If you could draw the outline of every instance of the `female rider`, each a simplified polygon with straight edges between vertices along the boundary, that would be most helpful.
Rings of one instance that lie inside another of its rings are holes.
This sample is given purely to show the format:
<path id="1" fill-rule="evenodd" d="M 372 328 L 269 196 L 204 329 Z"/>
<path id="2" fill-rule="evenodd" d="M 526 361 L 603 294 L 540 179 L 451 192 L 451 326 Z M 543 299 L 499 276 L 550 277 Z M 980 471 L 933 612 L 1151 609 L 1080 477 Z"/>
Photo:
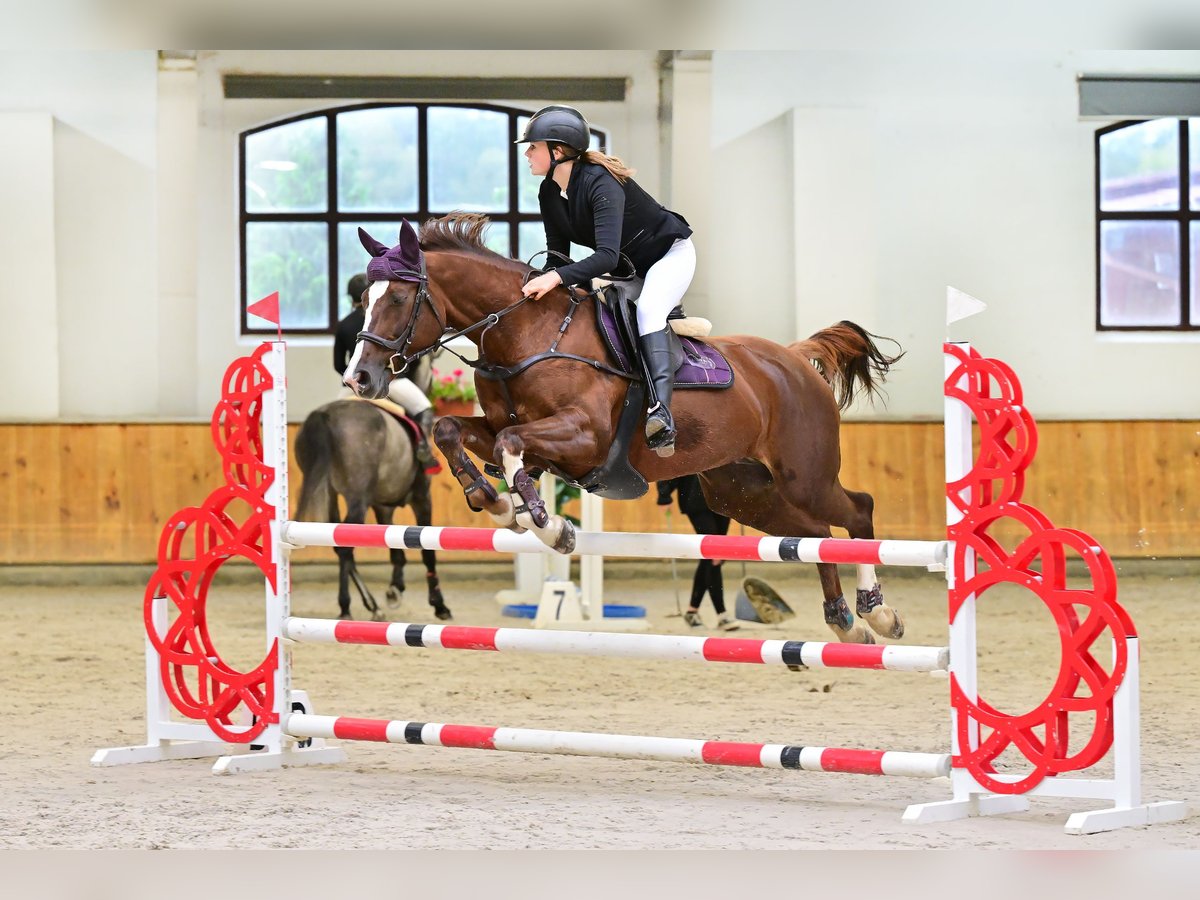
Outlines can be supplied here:
<path id="1" fill-rule="evenodd" d="M 524 295 L 536 299 L 560 284 L 589 286 L 592 278 L 614 271 L 621 253 L 626 254 L 644 283 L 637 305 L 639 339 L 647 375 L 649 399 L 645 429 L 647 445 L 663 457 L 673 454 L 676 432 L 670 409 L 673 373 L 667 316 L 680 302 L 693 277 L 696 263 L 690 228 L 685 218 L 663 207 L 631 178 L 633 171 L 618 158 L 590 149 L 590 128 L 581 113 L 567 106 L 547 106 L 533 115 L 518 143 L 528 143 L 525 154 L 533 176 L 545 176 L 538 194 L 548 250 L 566 254 L 571 242 L 592 248 L 596 252 L 581 261 L 564 264 L 551 255 L 548 265 L 553 269 L 530 280 L 523 288 Z"/>

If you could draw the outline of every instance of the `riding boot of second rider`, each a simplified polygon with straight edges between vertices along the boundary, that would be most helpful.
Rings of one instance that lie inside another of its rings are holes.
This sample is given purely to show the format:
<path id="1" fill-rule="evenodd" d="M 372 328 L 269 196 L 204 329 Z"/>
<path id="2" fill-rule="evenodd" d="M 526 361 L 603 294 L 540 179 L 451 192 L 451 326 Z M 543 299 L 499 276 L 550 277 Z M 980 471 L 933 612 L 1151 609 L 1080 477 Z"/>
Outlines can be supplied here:
<path id="1" fill-rule="evenodd" d="M 670 326 L 666 328 L 640 336 L 643 364 L 646 375 L 648 402 L 645 430 L 646 444 L 660 456 L 667 457 L 674 453 L 676 430 L 670 408 L 673 389 L 674 361 L 672 349 Z"/>
<path id="2" fill-rule="evenodd" d="M 412 417 L 419 427 L 421 434 L 416 449 L 416 456 L 419 463 L 426 469 L 436 465 L 437 461 L 432 451 L 429 440 L 434 421 L 435 412 L 433 407 L 429 407 Z"/>

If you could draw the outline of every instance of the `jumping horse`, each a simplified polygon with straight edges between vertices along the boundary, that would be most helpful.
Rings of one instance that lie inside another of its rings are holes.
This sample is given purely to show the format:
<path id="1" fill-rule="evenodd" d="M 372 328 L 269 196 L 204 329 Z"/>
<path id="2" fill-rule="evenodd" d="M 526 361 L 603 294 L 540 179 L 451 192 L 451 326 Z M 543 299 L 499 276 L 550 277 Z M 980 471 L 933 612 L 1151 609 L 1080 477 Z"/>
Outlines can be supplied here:
<path id="1" fill-rule="evenodd" d="M 396 416 L 372 404 L 354 398 L 331 402 L 309 413 L 295 439 L 295 453 L 302 477 L 296 520 L 304 521 L 340 522 L 338 495 L 346 501 L 345 523 L 362 524 L 369 508 L 379 524 L 391 525 L 396 507 L 409 505 L 419 526 L 432 524 L 430 478 L 416 458 L 415 435 Z M 353 581 L 370 615 L 378 622 L 385 617 L 357 570 L 353 548 L 339 547 L 334 549 L 339 559 L 338 598 L 340 618 L 351 619 L 349 584 Z M 438 620 L 452 618 L 439 586 L 435 550 L 423 549 L 429 604 Z M 385 596 L 389 607 L 400 607 L 404 596 L 406 555 L 404 549 L 391 549 L 392 576 Z"/>
<path id="2" fill-rule="evenodd" d="M 373 258 L 365 324 L 344 379 L 361 397 L 382 397 L 393 374 L 457 336 L 466 335 L 478 349 L 475 382 L 483 416 L 440 418 L 434 438 L 474 510 L 484 509 L 499 526 L 531 531 L 561 553 L 574 549 L 574 530 L 568 521 L 544 510 L 529 470 L 545 470 L 578 484 L 606 463 L 636 378 L 615 369 L 599 331 L 596 294 L 560 286 L 536 302 L 521 297 L 521 286 L 536 270 L 485 248 L 481 235 L 489 220 L 478 214 L 454 213 L 422 224 L 419 234 L 405 221 L 396 246 L 388 248 L 360 229 L 360 240 Z M 858 391 L 872 397 L 898 357 L 885 356 L 864 328 L 843 321 L 787 347 L 756 336 L 739 335 L 710 339 L 735 372 L 731 385 L 723 391 L 676 390 L 672 408 L 678 431 L 674 455 L 663 458 L 636 439 L 629 444 L 628 463 L 649 482 L 698 473 L 708 505 L 739 522 L 773 536 L 830 537 L 832 525 L 844 528 L 852 538 L 873 539 L 873 500 L 867 493 L 845 490 L 840 483 L 839 417 Z M 823 593 L 825 622 L 842 642 L 874 643 L 870 631 L 856 619 L 843 595 L 836 564 L 817 564 Z M 872 565 L 858 565 L 857 613 L 879 635 L 898 639 L 904 631 L 902 616 L 885 603 Z M 496 464 L 517 496 L 497 492 L 466 453 Z"/>

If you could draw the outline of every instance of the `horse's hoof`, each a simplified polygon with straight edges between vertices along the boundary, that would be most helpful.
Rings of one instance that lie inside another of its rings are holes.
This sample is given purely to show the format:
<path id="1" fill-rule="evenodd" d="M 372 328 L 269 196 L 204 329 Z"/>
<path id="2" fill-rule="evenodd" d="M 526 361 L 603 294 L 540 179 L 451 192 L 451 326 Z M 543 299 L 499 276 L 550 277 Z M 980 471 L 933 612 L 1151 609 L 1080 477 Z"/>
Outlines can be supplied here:
<path id="1" fill-rule="evenodd" d="M 507 526 L 508 529 L 517 534 L 521 534 L 525 533 L 529 530 L 519 524 L 514 520 L 511 524 Z"/>
<path id="2" fill-rule="evenodd" d="M 386 621 L 386 617 L 383 612 L 378 610 L 373 613 L 371 617 L 372 621 L 377 622 L 382 622 Z"/>
<path id="3" fill-rule="evenodd" d="M 569 554 L 574 551 L 576 544 L 576 533 L 574 527 L 570 521 L 563 519 L 560 532 L 552 547 L 557 552 L 563 554 Z"/>
<path id="4" fill-rule="evenodd" d="M 394 608 L 401 606 L 403 599 L 403 592 L 393 585 L 388 587 L 386 594 L 386 602 L 389 607 Z"/>
<path id="5" fill-rule="evenodd" d="M 343 612 L 338 615 L 338 620 L 352 620 L 352 615 L 348 612 Z"/>
<path id="6" fill-rule="evenodd" d="M 827 625 L 837 638 L 842 642 L 848 643 L 875 644 L 874 639 L 866 626 L 855 620 L 844 598 L 840 596 L 824 602 L 824 617 Z"/>
<path id="7" fill-rule="evenodd" d="M 855 643 L 867 645 L 874 645 L 876 641 L 866 626 L 860 623 L 855 623 L 851 629 L 841 629 L 831 623 L 830 628 L 841 643 Z"/>
<path id="8" fill-rule="evenodd" d="M 859 617 L 864 619 L 875 633 L 890 639 L 900 639 L 905 631 L 903 619 L 898 612 L 884 603 L 881 586 L 877 583 L 872 589 L 858 589 L 856 606 Z"/>
<path id="9" fill-rule="evenodd" d="M 871 589 L 857 589 L 857 614 L 867 622 L 875 633 L 887 638 L 898 639 L 902 637 L 905 629 L 903 619 L 898 612 L 884 603 L 881 586 L 877 584 Z"/>
<path id="10" fill-rule="evenodd" d="M 443 606 L 434 609 L 435 617 L 438 619 L 444 621 L 452 619 L 452 613 L 447 607 Z"/>
<path id="11" fill-rule="evenodd" d="M 654 448 L 654 452 L 660 457 L 665 458 L 673 456 L 675 452 L 675 447 L 673 443 L 662 447 Z"/>

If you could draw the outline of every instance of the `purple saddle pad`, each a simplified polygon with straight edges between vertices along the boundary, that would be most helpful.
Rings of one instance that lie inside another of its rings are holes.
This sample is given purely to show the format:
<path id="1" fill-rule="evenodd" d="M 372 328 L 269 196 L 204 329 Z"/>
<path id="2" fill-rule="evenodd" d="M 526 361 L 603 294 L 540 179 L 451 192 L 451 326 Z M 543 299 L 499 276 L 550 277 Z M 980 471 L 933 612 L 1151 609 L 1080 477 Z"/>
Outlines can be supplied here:
<path id="1" fill-rule="evenodd" d="M 723 355 L 708 343 L 692 337 L 680 337 L 683 353 L 683 361 L 674 374 L 674 386 L 681 388 L 728 388 L 733 382 L 733 373 L 730 365 Z M 606 303 L 596 303 L 600 313 L 598 318 L 601 331 L 608 349 L 622 370 L 629 374 L 633 373 L 633 356 L 622 335 L 613 312 Z"/>

